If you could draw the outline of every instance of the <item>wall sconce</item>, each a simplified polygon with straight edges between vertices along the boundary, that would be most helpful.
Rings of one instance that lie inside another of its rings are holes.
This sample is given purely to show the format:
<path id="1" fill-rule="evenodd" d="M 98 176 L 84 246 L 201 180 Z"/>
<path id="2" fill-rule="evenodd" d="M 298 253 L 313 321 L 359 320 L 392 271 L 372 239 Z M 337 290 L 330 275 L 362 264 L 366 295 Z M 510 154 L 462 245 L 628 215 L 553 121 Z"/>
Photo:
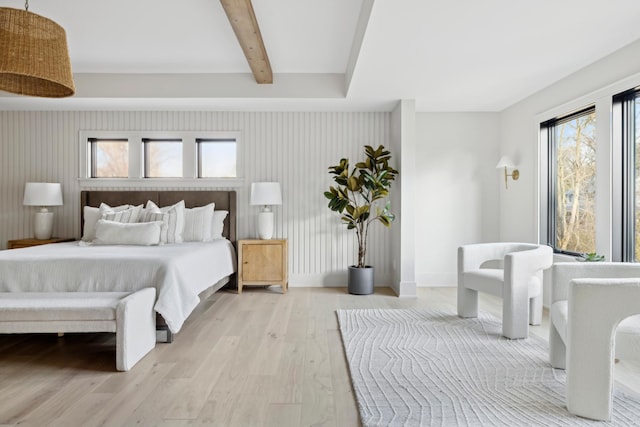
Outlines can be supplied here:
<path id="1" fill-rule="evenodd" d="M 515 169 L 515 165 L 508 156 L 502 156 L 495 168 L 504 168 L 505 182 L 505 188 L 508 189 L 508 177 L 511 176 L 514 181 L 519 179 L 519 170 Z M 508 169 L 513 169 L 511 174 L 508 173 Z"/>

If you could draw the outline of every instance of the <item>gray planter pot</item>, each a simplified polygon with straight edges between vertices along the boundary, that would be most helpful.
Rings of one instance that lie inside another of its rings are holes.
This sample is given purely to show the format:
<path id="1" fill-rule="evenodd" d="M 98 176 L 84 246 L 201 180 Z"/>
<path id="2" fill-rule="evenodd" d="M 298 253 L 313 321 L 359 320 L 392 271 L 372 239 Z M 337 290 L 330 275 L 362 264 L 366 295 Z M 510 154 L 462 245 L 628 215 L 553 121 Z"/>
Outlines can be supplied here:
<path id="1" fill-rule="evenodd" d="M 365 266 L 364 268 L 360 268 L 353 266 L 348 266 L 348 291 L 350 294 L 361 295 L 366 295 L 374 293 L 374 268 L 371 266 Z"/>

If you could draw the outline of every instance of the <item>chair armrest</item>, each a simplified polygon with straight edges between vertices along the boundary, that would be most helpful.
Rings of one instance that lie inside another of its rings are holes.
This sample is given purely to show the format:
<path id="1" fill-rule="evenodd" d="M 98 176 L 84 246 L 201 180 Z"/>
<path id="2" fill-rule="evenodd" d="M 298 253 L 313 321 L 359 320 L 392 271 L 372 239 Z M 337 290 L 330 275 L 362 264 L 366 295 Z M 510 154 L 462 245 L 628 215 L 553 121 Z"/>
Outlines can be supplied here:
<path id="1" fill-rule="evenodd" d="M 485 261 L 503 259 L 506 253 L 510 252 L 514 246 L 514 243 L 498 242 L 496 243 L 486 243 L 463 245 L 458 248 L 458 269 L 459 273 L 465 271 L 479 269 Z"/>
<path id="2" fill-rule="evenodd" d="M 553 249 L 548 246 L 537 246 L 539 247 L 528 250 L 509 253 L 505 255 L 505 280 L 510 273 L 524 279 L 527 284 L 528 278 L 535 275 L 541 271 L 551 267 L 553 263 Z"/>

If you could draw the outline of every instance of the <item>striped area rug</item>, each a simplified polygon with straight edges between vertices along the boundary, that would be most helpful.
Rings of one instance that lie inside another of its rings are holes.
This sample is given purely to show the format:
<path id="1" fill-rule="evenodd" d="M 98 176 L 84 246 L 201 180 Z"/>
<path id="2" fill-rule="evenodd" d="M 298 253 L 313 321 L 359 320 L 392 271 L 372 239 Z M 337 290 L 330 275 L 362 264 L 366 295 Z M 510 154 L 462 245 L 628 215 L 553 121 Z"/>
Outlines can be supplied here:
<path id="1" fill-rule="evenodd" d="M 490 315 L 482 314 L 476 319 L 462 319 L 452 313 L 414 309 L 358 309 L 337 311 L 342 337 L 363 426 L 575 426 L 608 424 L 571 416 L 565 408 L 564 393 L 565 371 L 552 369 L 548 361 L 548 345 L 545 341 L 534 336 L 524 340 L 509 340 L 501 337 L 501 323 Z M 640 425 L 640 401 L 616 391 L 612 426 Z"/>

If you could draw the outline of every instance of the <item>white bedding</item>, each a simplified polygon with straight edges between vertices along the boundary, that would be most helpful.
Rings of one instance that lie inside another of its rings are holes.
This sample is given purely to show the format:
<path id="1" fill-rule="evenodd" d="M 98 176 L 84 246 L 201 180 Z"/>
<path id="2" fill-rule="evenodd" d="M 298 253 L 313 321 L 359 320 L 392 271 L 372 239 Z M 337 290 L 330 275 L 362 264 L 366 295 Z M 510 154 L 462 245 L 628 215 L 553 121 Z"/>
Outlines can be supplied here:
<path id="1" fill-rule="evenodd" d="M 177 334 L 186 319 L 199 302 L 198 294 L 236 271 L 236 259 L 234 247 L 227 239 L 220 239 L 210 242 L 192 242 L 148 247 L 119 245 L 107 246 L 79 246 L 78 242 L 73 242 L 36 246 L 28 248 L 0 251 L 0 292 L 73 291 L 133 291 L 148 287 L 156 287 L 158 296 L 155 310 L 162 315 L 171 331 Z"/>

